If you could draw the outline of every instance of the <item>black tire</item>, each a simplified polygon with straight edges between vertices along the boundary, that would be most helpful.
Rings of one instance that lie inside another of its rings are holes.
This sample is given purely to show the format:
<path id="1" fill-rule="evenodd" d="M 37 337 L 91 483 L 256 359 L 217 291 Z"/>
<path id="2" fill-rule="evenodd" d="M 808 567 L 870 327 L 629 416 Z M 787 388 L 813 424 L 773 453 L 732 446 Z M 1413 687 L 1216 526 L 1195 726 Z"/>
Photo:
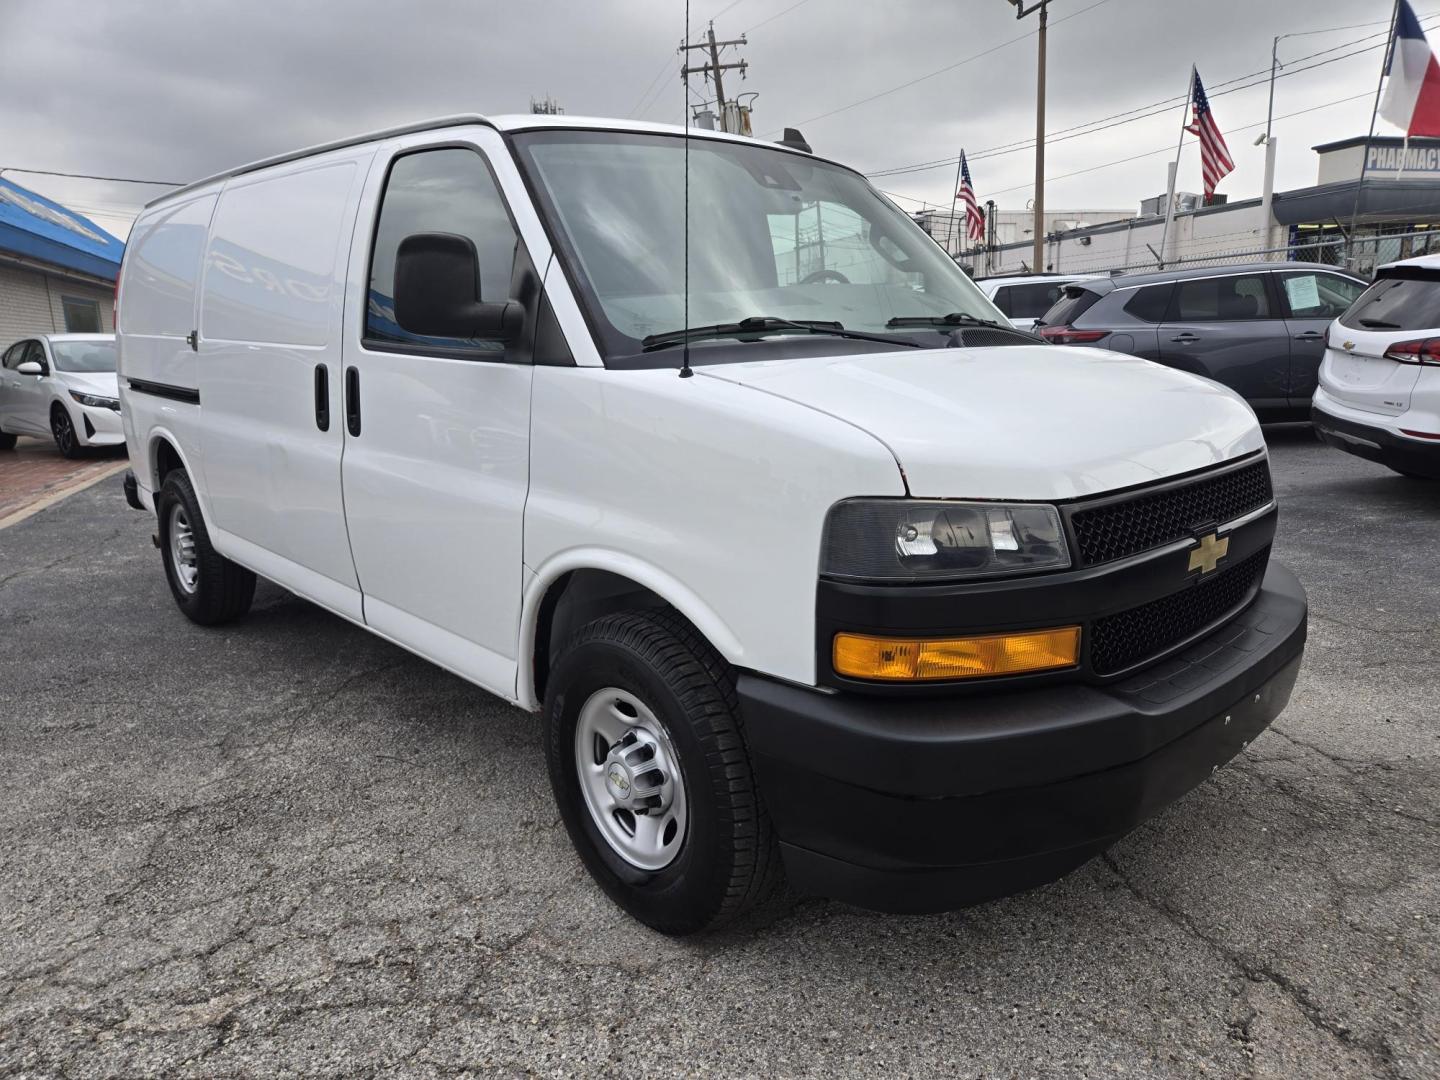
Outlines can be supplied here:
<path id="1" fill-rule="evenodd" d="M 17 435 L 0 432 L 0 450 L 11 450 L 16 446 L 17 440 Z"/>
<path id="2" fill-rule="evenodd" d="M 582 627 L 569 642 L 550 676 L 545 701 L 545 741 L 551 782 L 565 825 L 587 869 L 608 895 L 630 914 L 662 934 L 681 935 L 719 927 L 773 899 L 784 882 L 778 846 L 759 796 L 743 734 L 731 670 L 686 619 L 667 611 L 640 611 L 604 616 Z M 581 708 L 596 691 L 614 687 L 635 695 L 661 720 L 679 761 L 688 803 L 688 822 L 681 848 L 669 864 L 656 871 L 640 870 L 621 856 L 599 830 L 583 797 L 576 767 L 575 734 Z"/>
<path id="3" fill-rule="evenodd" d="M 161 552 L 171 592 L 182 612 L 195 623 L 208 626 L 223 624 L 243 616 L 251 606 L 257 578 L 251 571 L 232 562 L 216 552 L 211 544 L 192 484 L 183 470 L 176 469 L 167 474 L 156 501 Z M 189 530 L 193 541 L 194 581 L 189 587 L 177 566 L 171 531 L 182 522 Z"/>
<path id="4" fill-rule="evenodd" d="M 71 417 L 64 405 L 57 402 L 51 408 L 51 430 L 58 450 L 66 459 L 76 459 L 84 455 Z"/>

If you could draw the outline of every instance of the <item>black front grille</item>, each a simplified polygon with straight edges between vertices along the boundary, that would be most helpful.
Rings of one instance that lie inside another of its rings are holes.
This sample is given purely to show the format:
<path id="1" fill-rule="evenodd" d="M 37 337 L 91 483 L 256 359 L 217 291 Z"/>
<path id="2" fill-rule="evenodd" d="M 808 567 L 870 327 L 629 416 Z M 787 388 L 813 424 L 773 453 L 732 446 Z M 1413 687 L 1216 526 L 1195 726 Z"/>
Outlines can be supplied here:
<path id="1" fill-rule="evenodd" d="M 1091 627 L 1090 652 L 1091 667 L 1097 674 L 1108 675 L 1124 670 L 1167 649 L 1222 619 L 1241 605 L 1264 574 L 1270 550 L 1268 546 L 1208 580 L 1131 609 L 1096 620 Z"/>
<path id="2" fill-rule="evenodd" d="M 1223 524 L 1271 502 L 1273 495 L 1268 463 L 1263 459 L 1248 466 L 1197 479 L 1177 487 L 1074 511 L 1070 517 L 1080 565 L 1087 566 L 1122 558 L 1193 536 L 1200 527 Z"/>

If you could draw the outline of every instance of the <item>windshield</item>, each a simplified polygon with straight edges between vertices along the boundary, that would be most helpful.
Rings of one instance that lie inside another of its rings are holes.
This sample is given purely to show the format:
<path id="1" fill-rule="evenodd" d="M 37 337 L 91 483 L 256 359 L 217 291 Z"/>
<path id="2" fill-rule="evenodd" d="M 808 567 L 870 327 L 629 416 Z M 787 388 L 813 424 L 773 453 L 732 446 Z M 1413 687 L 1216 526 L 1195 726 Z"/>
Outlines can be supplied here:
<path id="1" fill-rule="evenodd" d="M 87 341 L 64 341 L 51 339 L 50 345 L 55 366 L 58 370 L 81 373 L 95 373 L 114 372 L 116 368 L 116 348 L 113 340 Z"/>
<path id="2" fill-rule="evenodd" d="M 1001 314 L 960 269 L 919 227 L 852 171 L 768 146 L 694 138 L 689 150 L 689 304 L 685 304 L 685 138 L 678 136 L 562 130 L 524 134 L 515 141 L 583 297 L 607 359 L 640 354 L 645 338 L 690 327 L 732 323 L 759 316 L 795 321 L 839 323 L 846 330 L 935 339 L 945 328 L 887 326 L 894 319 L 962 314 L 998 321 Z M 696 342 L 692 363 L 752 357 L 752 346 Z M 831 350 L 855 351 L 855 340 L 826 338 Z"/>

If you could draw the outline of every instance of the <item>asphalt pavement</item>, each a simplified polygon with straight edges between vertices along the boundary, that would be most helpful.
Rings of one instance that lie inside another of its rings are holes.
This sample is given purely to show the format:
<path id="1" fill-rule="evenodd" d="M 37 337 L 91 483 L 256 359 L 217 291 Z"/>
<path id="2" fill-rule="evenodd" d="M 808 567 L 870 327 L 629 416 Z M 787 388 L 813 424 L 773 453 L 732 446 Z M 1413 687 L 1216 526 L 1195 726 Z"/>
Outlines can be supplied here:
<path id="1" fill-rule="evenodd" d="M 628 919 L 590 883 L 558 822 L 548 787 L 536 719 L 264 582 L 249 619 L 218 631 L 191 626 L 170 601 L 147 517 L 126 508 L 117 481 L 105 481 L 0 532 L 0 1076 L 479 1076 L 1440 1077 L 1440 485 L 1411 481 L 1316 444 L 1305 427 L 1269 431 L 1282 516 L 1275 551 L 1308 587 L 1313 614 L 1305 666 L 1288 711 L 1231 766 L 1069 878 L 1041 890 L 945 916 L 898 918 L 801 898 L 766 923 L 695 940 L 666 940 Z"/>

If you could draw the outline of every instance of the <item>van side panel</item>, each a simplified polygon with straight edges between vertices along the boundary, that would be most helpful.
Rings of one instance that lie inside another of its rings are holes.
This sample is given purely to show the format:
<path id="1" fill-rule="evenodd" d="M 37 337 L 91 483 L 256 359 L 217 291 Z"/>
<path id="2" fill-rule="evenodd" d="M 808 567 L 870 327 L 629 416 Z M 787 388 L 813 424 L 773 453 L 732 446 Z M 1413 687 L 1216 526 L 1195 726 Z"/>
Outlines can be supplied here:
<path id="1" fill-rule="evenodd" d="M 129 379 L 154 388 L 195 391 L 198 387 L 197 357 L 186 338 L 196 327 L 197 294 L 207 233 L 219 193 L 217 188 L 148 210 L 138 219 L 129 238 L 118 295 L 118 306 L 123 315 L 118 329 L 120 392 L 123 403 L 122 415 L 130 458 L 144 499 L 152 495 L 157 482 L 151 452 L 156 431 L 165 430 L 167 438 L 183 442 L 182 454 L 191 469 L 201 469 L 197 407 L 180 393 L 168 396 L 130 391 Z"/>
<path id="2" fill-rule="evenodd" d="M 538 367 L 534 375 L 530 493 L 525 512 L 525 564 L 537 573 L 526 592 L 521 635 L 527 658 L 541 595 L 563 572 L 585 566 L 611 570 L 652 588 L 692 621 L 728 661 L 766 674 L 808 684 L 815 680 L 815 620 L 821 534 L 828 510 L 836 501 L 853 496 L 903 496 L 906 492 L 898 466 L 886 447 L 861 429 L 808 407 L 703 374 L 683 380 L 676 371 Z M 525 707 L 535 707 L 530 664 L 521 664 L 517 698 Z"/>
<path id="3" fill-rule="evenodd" d="M 344 438 L 340 330 L 344 301 L 345 256 L 351 239 L 359 191 L 374 152 L 372 148 L 303 161 L 232 179 L 223 190 L 210 230 L 201 298 L 199 377 L 212 538 L 222 552 L 249 566 L 264 552 L 265 575 L 356 620 L 360 617 L 358 585 L 350 553 L 341 497 L 340 460 Z M 325 385 L 328 422 L 323 429 L 316 396 Z"/>

